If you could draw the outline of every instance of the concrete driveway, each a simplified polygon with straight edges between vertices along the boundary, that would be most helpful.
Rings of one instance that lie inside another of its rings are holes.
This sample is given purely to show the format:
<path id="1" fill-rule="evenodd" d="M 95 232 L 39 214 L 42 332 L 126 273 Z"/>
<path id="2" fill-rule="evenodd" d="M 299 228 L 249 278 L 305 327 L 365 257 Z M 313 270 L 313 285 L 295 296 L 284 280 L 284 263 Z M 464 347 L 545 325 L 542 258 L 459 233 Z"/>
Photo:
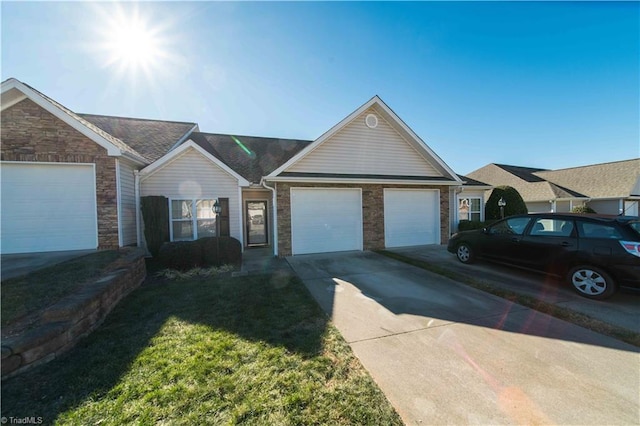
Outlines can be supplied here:
<path id="1" fill-rule="evenodd" d="M 412 258 L 428 262 L 471 279 L 487 282 L 493 286 L 500 287 L 521 294 L 526 295 L 581 313 L 610 324 L 640 333 L 640 293 L 625 291 L 619 291 L 611 298 L 604 301 L 594 301 L 580 296 L 567 284 L 558 279 L 512 267 L 480 261 L 470 265 L 465 265 L 459 262 L 454 254 L 449 253 L 444 245 L 430 245 L 393 249 L 389 250 Z"/>
<path id="2" fill-rule="evenodd" d="M 440 276 L 370 252 L 354 252 L 291 257 L 287 260 L 340 332 L 407 424 L 637 424 L 640 419 L 640 385 L 639 356 L 637 348 L 509 302 Z"/>

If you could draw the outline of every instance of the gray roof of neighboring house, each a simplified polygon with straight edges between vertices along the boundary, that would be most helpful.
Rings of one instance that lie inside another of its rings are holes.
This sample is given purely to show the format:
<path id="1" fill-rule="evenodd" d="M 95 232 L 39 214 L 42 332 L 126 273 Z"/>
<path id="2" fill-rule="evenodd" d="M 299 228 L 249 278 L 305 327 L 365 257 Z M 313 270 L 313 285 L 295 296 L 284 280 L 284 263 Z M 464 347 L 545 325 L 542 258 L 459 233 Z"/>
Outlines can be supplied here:
<path id="1" fill-rule="evenodd" d="M 494 165 L 510 173 L 527 182 L 540 182 L 545 180 L 535 175 L 536 172 L 544 171 L 545 169 L 534 168 L 515 166 L 500 164 L 496 164 Z"/>
<path id="2" fill-rule="evenodd" d="M 639 185 L 640 173 L 640 159 L 628 160 L 556 170 L 537 169 L 524 167 L 495 164 L 489 164 L 469 174 L 470 177 L 486 182 L 494 186 L 508 185 L 514 187 L 527 202 L 540 201 L 546 201 L 561 198 L 610 198 L 627 197 L 633 194 L 634 189 Z"/>
<path id="3" fill-rule="evenodd" d="M 464 183 L 465 181 L 464 186 L 492 186 L 492 185 L 473 179 L 463 175 L 458 175 L 458 176 Z"/>
<path id="4" fill-rule="evenodd" d="M 157 160 L 168 152 L 179 142 L 186 138 L 191 131 L 197 127 L 196 123 L 155 120 L 87 114 L 78 114 L 78 115 L 104 131 L 120 139 L 143 156 L 150 163 Z"/>
<path id="5" fill-rule="evenodd" d="M 639 194 L 632 194 L 640 176 L 640 158 L 628 160 L 556 170 L 540 171 L 536 175 L 556 185 L 564 187 L 580 193 L 589 198 L 626 197 Z"/>
<path id="6" fill-rule="evenodd" d="M 246 136 L 194 132 L 190 135 L 190 139 L 208 152 L 213 155 L 250 182 L 258 183 L 261 179 L 283 164 L 313 141 Z"/>

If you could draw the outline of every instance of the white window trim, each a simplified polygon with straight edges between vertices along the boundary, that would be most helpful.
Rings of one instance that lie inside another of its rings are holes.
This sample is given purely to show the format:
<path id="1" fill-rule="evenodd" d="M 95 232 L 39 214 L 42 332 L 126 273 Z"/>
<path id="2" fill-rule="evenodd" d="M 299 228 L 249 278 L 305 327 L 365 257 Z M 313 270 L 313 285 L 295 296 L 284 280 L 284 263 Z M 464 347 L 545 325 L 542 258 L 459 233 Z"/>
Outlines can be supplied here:
<path id="1" fill-rule="evenodd" d="M 456 214 L 458 225 L 460 221 L 465 219 L 460 219 L 460 200 L 465 199 L 479 199 L 479 212 L 473 212 L 469 209 L 469 216 L 470 218 L 466 220 L 470 220 L 472 213 L 480 213 L 480 221 L 484 221 L 483 197 L 479 196 L 458 196 L 456 206 Z"/>
<path id="2" fill-rule="evenodd" d="M 192 215 L 191 219 L 193 233 L 192 234 L 192 239 L 182 239 L 176 241 L 193 241 L 198 240 L 198 231 L 197 202 L 200 201 L 206 200 L 210 201 L 214 201 L 217 199 L 211 198 L 168 198 L 169 207 L 169 219 L 170 241 L 173 242 L 177 240 L 174 239 L 173 224 L 175 222 L 186 222 L 190 219 L 173 219 L 172 201 L 191 201 L 191 209 Z M 219 220 L 216 214 L 215 221 Z"/>

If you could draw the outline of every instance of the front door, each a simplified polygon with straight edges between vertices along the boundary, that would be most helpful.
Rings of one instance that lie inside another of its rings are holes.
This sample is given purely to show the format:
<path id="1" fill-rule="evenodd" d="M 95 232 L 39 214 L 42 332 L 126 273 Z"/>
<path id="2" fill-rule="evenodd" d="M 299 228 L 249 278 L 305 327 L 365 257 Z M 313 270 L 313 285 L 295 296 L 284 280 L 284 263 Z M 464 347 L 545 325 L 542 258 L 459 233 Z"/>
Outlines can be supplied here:
<path id="1" fill-rule="evenodd" d="M 246 201 L 246 208 L 245 216 L 247 235 L 247 246 L 264 246 L 268 245 L 268 231 L 267 208 L 267 201 Z"/>

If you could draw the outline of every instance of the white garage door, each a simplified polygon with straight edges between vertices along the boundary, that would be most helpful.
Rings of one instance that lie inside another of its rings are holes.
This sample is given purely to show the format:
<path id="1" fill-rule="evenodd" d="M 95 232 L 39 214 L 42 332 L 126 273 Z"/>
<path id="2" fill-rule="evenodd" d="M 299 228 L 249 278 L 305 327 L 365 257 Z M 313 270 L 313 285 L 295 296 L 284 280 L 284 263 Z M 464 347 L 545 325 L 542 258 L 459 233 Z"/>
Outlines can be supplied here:
<path id="1" fill-rule="evenodd" d="M 294 255 L 301 254 L 356 250 L 362 250 L 362 220 L 361 191 L 357 189 L 325 189 L 293 188 L 291 192 L 291 213 L 292 251 Z"/>
<path id="2" fill-rule="evenodd" d="M 1 253 L 19 253 L 89 249 L 95 249 L 97 245 L 97 220 L 94 165 L 23 163 L 1 163 Z"/>
<path id="3" fill-rule="evenodd" d="M 385 243 L 386 247 L 399 247 L 440 243 L 439 196 L 439 190 L 384 189 L 384 209 Z"/>

